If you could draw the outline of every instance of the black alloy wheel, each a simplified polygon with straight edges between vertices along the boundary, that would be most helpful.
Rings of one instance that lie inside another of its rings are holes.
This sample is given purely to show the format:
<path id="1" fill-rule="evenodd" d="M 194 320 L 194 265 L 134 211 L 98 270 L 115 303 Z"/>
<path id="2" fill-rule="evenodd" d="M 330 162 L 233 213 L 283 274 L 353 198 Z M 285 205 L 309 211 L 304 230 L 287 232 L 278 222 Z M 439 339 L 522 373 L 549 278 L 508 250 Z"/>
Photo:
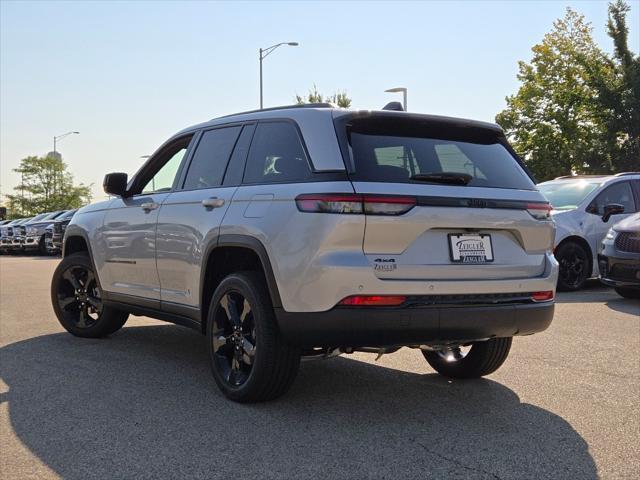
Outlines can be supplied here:
<path id="1" fill-rule="evenodd" d="M 104 304 L 104 296 L 90 258 L 86 252 L 78 252 L 64 257 L 54 272 L 51 287 L 51 301 L 58 320 L 67 331 L 75 336 L 91 338 L 100 338 L 111 334 L 120 329 L 125 323 L 128 317 L 128 313 Z"/>
<path id="2" fill-rule="evenodd" d="M 588 254 L 582 246 L 573 242 L 567 242 L 559 246 L 555 255 L 559 263 L 559 268 L 558 289 L 565 291 L 574 291 L 582 288 L 587 279 L 590 275 Z"/>
<path id="3" fill-rule="evenodd" d="M 207 334 L 210 363 L 214 380 L 224 395 L 236 402 L 258 402 L 272 400 L 284 394 L 290 387 L 297 373 L 300 361 L 300 349 L 286 341 L 279 330 L 273 306 L 264 277 L 261 272 L 249 271 L 242 271 L 228 275 L 222 280 L 213 293 L 207 315 Z"/>
<path id="4" fill-rule="evenodd" d="M 239 291 L 229 290 L 220 298 L 214 315 L 212 337 L 214 361 L 218 370 L 225 381 L 232 387 L 239 387 L 247 381 L 253 366 L 256 350 L 256 332 L 253 312 L 249 301 Z"/>
<path id="5" fill-rule="evenodd" d="M 56 295 L 59 308 L 65 318 L 78 328 L 83 329 L 92 327 L 98 321 L 103 310 L 103 305 L 100 291 L 95 276 L 92 271 L 81 265 L 72 265 L 65 270 L 61 276 L 61 281 L 58 282 Z"/>

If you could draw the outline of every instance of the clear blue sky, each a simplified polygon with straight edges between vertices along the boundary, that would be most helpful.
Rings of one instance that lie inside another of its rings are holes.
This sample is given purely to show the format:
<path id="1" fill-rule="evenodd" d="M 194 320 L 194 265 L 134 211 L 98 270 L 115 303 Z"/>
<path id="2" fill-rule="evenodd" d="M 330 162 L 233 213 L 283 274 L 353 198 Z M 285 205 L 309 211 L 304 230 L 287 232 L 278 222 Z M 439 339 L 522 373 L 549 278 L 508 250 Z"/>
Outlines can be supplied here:
<path id="1" fill-rule="evenodd" d="M 607 2 L 579 2 L 396 2 L 314 3 L 226 2 L 18 2 L 0 1 L 0 148 L 2 193 L 8 193 L 18 180 L 11 171 L 25 155 L 41 155 L 52 149 L 52 136 L 76 129 L 82 134 L 64 139 L 58 147 L 78 181 L 94 184 L 95 200 L 102 199 L 101 184 L 104 173 L 111 171 L 135 172 L 142 162 L 140 156 L 150 153 L 171 134 L 189 125 L 232 112 L 258 108 L 258 49 L 283 41 L 299 41 L 300 47 L 282 47 L 265 60 L 265 106 L 291 104 L 296 93 L 303 94 L 315 83 L 323 93 L 344 88 L 353 99 L 354 108 L 379 108 L 398 97 L 383 90 L 397 86 L 409 87 L 409 110 L 489 120 L 505 106 L 504 97 L 517 91 L 517 61 L 531 59 L 531 47 L 540 40 L 568 5 L 584 14 L 594 27 L 594 38 L 606 50 L 611 52 L 611 41 L 606 35 Z M 639 51 L 640 2 L 635 1 L 629 18 L 631 47 Z"/>

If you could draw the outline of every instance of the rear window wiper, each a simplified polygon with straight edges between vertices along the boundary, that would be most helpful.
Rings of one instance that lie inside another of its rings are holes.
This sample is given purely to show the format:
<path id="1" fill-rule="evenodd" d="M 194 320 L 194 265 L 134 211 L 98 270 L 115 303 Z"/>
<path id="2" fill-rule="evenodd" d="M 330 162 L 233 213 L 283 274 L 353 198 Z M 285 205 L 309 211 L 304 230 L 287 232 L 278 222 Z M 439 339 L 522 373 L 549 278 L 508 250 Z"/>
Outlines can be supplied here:
<path id="1" fill-rule="evenodd" d="M 466 185 L 474 178 L 470 175 L 465 173 L 449 172 L 436 172 L 432 173 L 421 173 L 413 175 L 409 178 L 412 180 L 433 183 L 456 185 Z"/>

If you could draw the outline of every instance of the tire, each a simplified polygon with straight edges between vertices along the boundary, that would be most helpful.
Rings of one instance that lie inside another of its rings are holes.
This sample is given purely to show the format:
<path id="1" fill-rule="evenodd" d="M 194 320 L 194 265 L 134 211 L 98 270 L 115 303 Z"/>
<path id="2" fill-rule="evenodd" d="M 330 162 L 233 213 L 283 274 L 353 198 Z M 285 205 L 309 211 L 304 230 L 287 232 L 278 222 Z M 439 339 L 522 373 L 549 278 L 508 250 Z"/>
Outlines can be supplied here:
<path id="1" fill-rule="evenodd" d="M 40 255 L 44 256 L 48 255 L 48 252 L 46 246 L 45 239 L 45 235 L 41 235 L 38 246 L 38 251 Z"/>
<path id="2" fill-rule="evenodd" d="M 225 396 L 234 401 L 244 403 L 268 401 L 283 395 L 290 387 L 296 377 L 300 361 L 300 349 L 285 342 L 278 328 L 270 297 L 263 277 L 260 273 L 247 271 L 233 274 L 224 278 L 213 294 L 208 312 L 207 325 L 207 333 L 209 356 L 213 376 L 218 386 Z"/>
<path id="3" fill-rule="evenodd" d="M 87 253 L 79 252 L 63 258 L 54 272 L 51 285 L 51 299 L 54 311 L 61 325 L 70 333 L 78 337 L 91 338 L 99 338 L 107 336 L 119 330 L 125 323 L 129 314 L 102 304 L 102 292 L 91 261 Z"/>
<path id="4" fill-rule="evenodd" d="M 450 355 L 449 360 L 444 351 L 431 351 L 423 350 L 422 352 L 429 365 L 440 374 L 446 377 L 462 379 L 478 378 L 495 372 L 505 361 L 509 353 L 512 342 L 512 337 L 504 337 L 502 338 L 495 338 L 485 341 L 473 343 L 469 351 L 463 356 L 452 360 Z M 453 354 L 455 350 L 448 351 L 455 358 Z"/>
<path id="5" fill-rule="evenodd" d="M 561 244 L 555 251 L 555 256 L 559 263 L 559 274 L 557 288 L 561 291 L 575 291 L 581 289 L 590 276 L 589 265 L 590 267 L 589 254 L 582 245 L 572 241 L 568 241 Z"/>
<path id="6" fill-rule="evenodd" d="M 640 288 L 628 287 L 614 287 L 615 291 L 621 296 L 628 299 L 640 299 Z"/>

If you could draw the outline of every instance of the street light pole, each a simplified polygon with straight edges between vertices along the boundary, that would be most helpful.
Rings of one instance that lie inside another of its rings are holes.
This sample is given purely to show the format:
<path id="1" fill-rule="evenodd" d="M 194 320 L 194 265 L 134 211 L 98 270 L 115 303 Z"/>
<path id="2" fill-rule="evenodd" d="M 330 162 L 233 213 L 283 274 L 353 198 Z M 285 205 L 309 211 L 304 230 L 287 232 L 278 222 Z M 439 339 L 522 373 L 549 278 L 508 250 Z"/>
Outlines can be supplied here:
<path id="1" fill-rule="evenodd" d="M 81 133 L 77 131 L 71 131 L 63 134 L 59 135 L 53 137 L 53 158 L 58 159 L 57 146 L 57 141 L 65 138 L 70 135 Z M 53 189 L 54 193 L 57 193 L 58 183 L 58 172 L 54 171 L 53 174 Z"/>
<path id="2" fill-rule="evenodd" d="M 298 42 L 282 42 L 266 48 L 259 48 L 259 76 L 260 98 L 260 109 L 263 109 L 263 60 L 272 52 L 279 47 L 283 45 L 294 46 L 299 46 Z"/>
<path id="3" fill-rule="evenodd" d="M 55 157 L 57 153 L 57 141 L 62 139 L 70 135 L 74 134 L 78 134 L 81 132 L 75 131 L 72 131 L 59 135 L 53 137 L 53 152 Z"/>
<path id="4" fill-rule="evenodd" d="M 403 93 L 403 106 L 405 113 L 407 110 L 407 88 L 403 87 L 395 87 L 397 88 L 393 88 L 385 90 L 385 92 L 394 93 Z"/>
<path id="5" fill-rule="evenodd" d="M 259 65 L 259 69 L 260 95 L 260 109 L 263 109 L 263 55 L 263 50 L 261 47 L 259 52 L 260 58 Z"/>

